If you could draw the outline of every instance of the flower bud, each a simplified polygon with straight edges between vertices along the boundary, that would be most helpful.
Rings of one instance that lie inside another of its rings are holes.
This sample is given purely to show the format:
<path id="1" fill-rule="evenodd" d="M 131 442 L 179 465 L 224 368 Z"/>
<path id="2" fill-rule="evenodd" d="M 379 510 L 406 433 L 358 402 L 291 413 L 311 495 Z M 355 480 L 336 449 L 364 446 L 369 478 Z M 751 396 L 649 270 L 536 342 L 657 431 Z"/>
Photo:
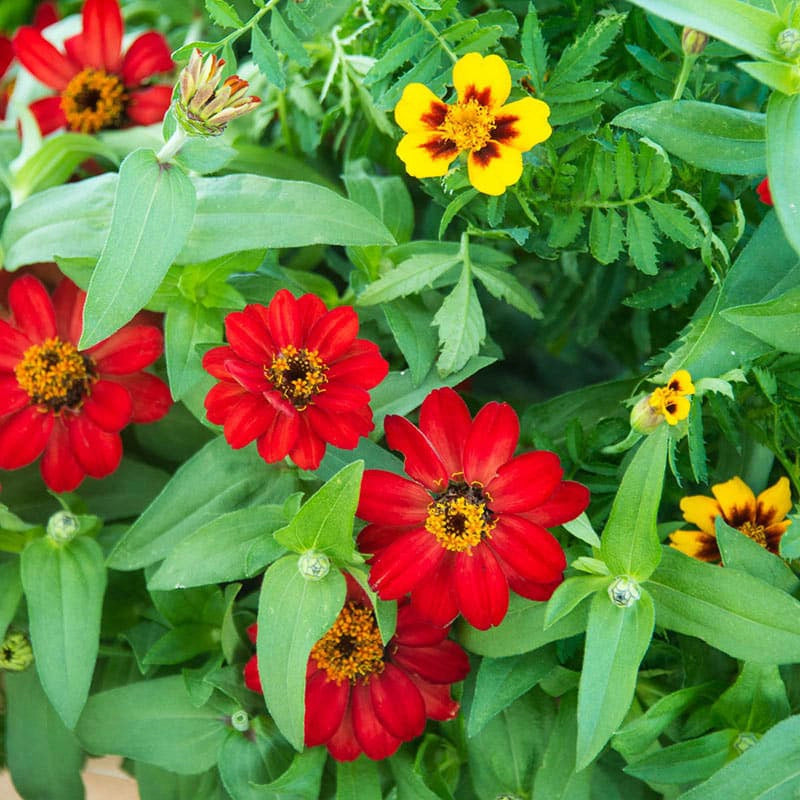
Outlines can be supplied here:
<path id="1" fill-rule="evenodd" d="M 630 607 L 641 598 L 641 590 L 639 584 L 633 579 L 627 576 L 619 576 L 608 586 L 608 593 L 612 603 L 620 607 Z"/>
<path id="2" fill-rule="evenodd" d="M 758 742 L 758 738 L 756 734 L 749 732 L 741 732 L 734 741 L 733 746 L 734 750 L 739 754 L 743 753 Z"/>
<path id="3" fill-rule="evenodd" d="M 681 39 L 682 48 L 685 55 L 695 57 L 700 55 L 704 50 L 709 40 L 708 35 L 700 31 L 688 27 L 684 27 L 682 32 Z"/>
<path id="4" fill-rule="evenodd" d="M 231 725 L 235 730 L 243 733 L 248 731 L 250 727 L 250 719 L 248 714 L 244 709 L 239 709 L 232 714 L 230 720 Z"/>
<path id="5" fill-rule="evenodd" d="M 203 60 L 201 50 L 197 49 L 192 52 L 189 63 L 181 72 L 179 78 L 179 97 L 175 106 L 175 115 L 183 130 L 190 135 L 217 135 L 223 132 L 229 121 L 247 113 L 260 103 L 259 97 L 247 96 L 248 82 L 236 76 L 227 77 L 219 87 L 220 74 L 225 61 L 212 54 Z"/>
<path id="6" fill-rule="evenodd" d="M 303 577 L 308 580 L 317 581 L 323 579 L 330 572 L 330 560 L 325 554 L 314 550 L 306 550 L 300 557 L 298 561 L 298 570 Z"/>
<path id="7" fill-rule="evenodd" d="M 644 396 L 634 405 L 631 411 L 629 421 L 632 429 L 637 432 L 643 434 L 648 435 L 654 431 L 665 420 L 664 416 L 654 409 L 650 403 L 650 396 Z"/>
<path id="8" fill-rule="evenodd" d="M 776 42 L 777 49 L 788 58 L 796 58 L 800 53 L 800 30 L 793 28 L 785 28 L 778 36 Z"/>
<path id="9" fill-rule="evenodd" d="M 34 659 L 31 645 L 27 637 L 21 632 L 9 632 L 0 646 L 0 669 L 18 672 L 25 670 L 32 664 Z"/>
<path id="10" fill-rule="evenodd" d="M 78 517 L 70 512 L 66 511 L 59 511 L 52 515 L 47 522 L 46 531 L 47 535 L 55 542 L 60 544 L 64 544 L 72 540 L 79 533 L 81 525 Z"/>

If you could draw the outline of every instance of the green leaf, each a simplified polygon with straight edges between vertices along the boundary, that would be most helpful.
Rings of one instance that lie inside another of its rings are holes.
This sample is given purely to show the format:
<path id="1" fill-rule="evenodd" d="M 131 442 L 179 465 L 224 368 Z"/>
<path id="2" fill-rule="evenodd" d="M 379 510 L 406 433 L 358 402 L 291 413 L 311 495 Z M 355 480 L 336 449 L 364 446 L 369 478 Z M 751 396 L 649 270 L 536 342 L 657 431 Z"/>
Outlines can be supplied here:
<path id="1" fill-rule="evenodd" d="M 250 48 L 253 59 L 261 73 L 275 86 L 282 91 L 286 88 L 286 83 L 284 73 L 281 67 L 277 51 L 267 37 L 261 30 L 258 25 L 254 25 L 251 30 L 251 41 Z"/>
<path id="2" fill-rule="evenodd" d="M 255 785 L 258 800 L 306 800 L 310 798 L 319 796 L 323 769 L 327 758 L 326 750 L 321 747 L 314 747 L 296 755 L 289 769 L 280 777 L 268 784 Z"/>
<path id="3" fill-rule="evenodd" d="M 493 296 L 506 302 L 532 319 L 541 319 L 543 315 L 530 289 L 522 285 L 513 274 L 488 267 L 483 267 L 473 264 L 472 269 L 475 276 Z"/>
<path id="4" fill-rule="evenodd" d="M 397 800 L 441 800 L 438 794 L 434 793 L 425 783 L 423 779 L 414 769 L 413 761 L 401 750 L 387 761 L 397 787 Z"/>
<path id="5" fill-rule="evenodd" d="M 243 26 L 243 22 L 232 5 L 222 0 L 205 0 L 205 7 L 210 17 L 214 23 L 224 28 L 239 28 Z"/>
<path id="6" fill-rule="evenodd" d="M 663 233 L 672 240 L 691 249 L 697 249 L 702 243 L 703 237 L 701 233 L 685 213 L 678 207 L 650 199 L 647 203 L 647 207 L 656 223 Z"/>
<path id="7" fill-rule="evenodd" d="M 732 307 L 721 312 L 725 320 L 750 333 L 778 350 L 793 353 L 800 353 L 800 287 L 790 289 L 776 298 L 765 302 Z"/>
<path id="8" fill-rule="evenodd" d="M 438 230 L 438 238 L 441 240 L 448 228 L 450 223 L 462 209 L 480 194 L 476 189 L 467 189 L 457 195 L 451 200 L 443 211 Z"/>
<path id="9" fill-rule="evenodd" d="M 637 160 L 639 185 L 641 193 L 650 196 L 660 194 L 666 190 L 670 183 L 672 175 L 672 168 L 668 157 L 664 149 L 657 143 L 647 138 L 641 138 L 639 144 L 639 151 Z"/>
<path id="10" fill-rule="evenodd" d="M 217 437 L 206 445 L 180 467 L 170 481 L 120 540 L 110 555 L 108 562 L 113 569 L 130 570 L 142 567 L 163 559 L 185 538 L 220 515 L 240 508 L 283 500 L 296 486 L 294 473 L 283 466 L 267 466 L 252 445 L 241 450 L 232 450 L 223 437 Z"/>
<path id="11" fill-rule="evenodd" d="M 183 800 L 187 798 L 203 798 L 203 800 L 231 800 L 221 785 L 217 768 L 198 775 L 180 775 L 140 761 L 135 763 L 134 772 L 141 800 Z"/>
<path id="12" fill-rule="evenodd" d="M 466 730 L 468 738 L 477 735 L 490 720 L 544 678 L 558 664 L 554 646 L 547 646 L 541 649 L 515 656 L 499 659 L 483 658 L 477 673 L 472 701 L 470 705 Z"/>
<path id="13" fill-rule="evenodd" d="M 438 374 L 445 376 L 461 370 L 473 356 L 477 355 L 486 335 L 485 321 L 478 297 L 472 281 L 470 269 L 465 265 L 460 277 L 453 290 L 445 299 L 433 319 L 434 324 L 439 327 L 439 339 L 442 349 L 437 364 Z"/>
<path id="14" fill-rule="evenodd" d="M 97 656 L 102 606 L 106 583 L 106 574 L 102 551 L 94 540 L 81 536 L 63 545 L 54 544 L 49 537 L 35 540 L 28 545 L 21 557 L 21 576 L 27 602 L 31 637 L 37 670 L 46 694 L 67 727 L 74 728 L 87 698 Z"/>
<path id="15" fill-rule="evenodd" d="M 176 298 L 170 305 L 166 313 L 164 322 L 165 338 L 165 357 L 171 393 L 175 401 L 181 398 L 200 380 L 208 376 L 202 366 L 202 358 L 196 346 L 203 343 L 220 341 L 222 329 L 222 314 L 218 310 L 205 308 L 201 305 Z"/>
<path id="16" fill-rule="evenodd" d="M 349 762 L 336 762 L 336 800 L 382 800 L 380 778 L 376 763 L 362 754 L 357 760 Z"/>
<path id="17" fill-rule="evenodd" d="M 336 569 L 320 580 L 307 580 L 299 573 L 297 556 L 291 555 L 276 561 L 267 571 L 264 577 L 259 602 L 257 647 L 258 663 L 267 708 L 281 732 L 297 750 L 302 750 L 304 738 L 306 667 L 311 649 L 331 627 L 343 606 L 346 592 L 344 576 Z"/>
<path id="18" fill-rule="evenodd" d="M 775 210 L 787 238 L 796 251 L 800 252 L 800 187 L 787 170 L 793 170 L 800 155 L 800 95 L 787 96 L 775 91 L 771 96 L 768 104 L 767 113 L 768 136 L 767 141 L 767 172 L 769 176 L 771 193 Z"/>
<path id="19" fill-rule="evenodd" d="M 377 280 L 371 283 L 358 297 L 358 305 L 372 305 L 385 302 L 417 292 L 426 287 L 431 287 L 434 281 L 460 262 L 459 258 L 450 255 L 432 253 L 412 256 L 401 262 L 397 266 Z"/>
<path id="20" fill-rule="evenodd" d="M 724 174 L 748 175 L 763 174 L 766 170 L 765 115 L 712 103 L 684 100 L 667 100 L 628 109 L 615 117 L 611 124 L 633 130 L 656 142 L 670 153 L 699 168 Z"/>
<path id="21" fill-rule="evenodd" d="M 438 347 L 438 340 L 432 324 L 432 315 L 418 298 L 397 299 L 382 305 L 382 309 L 396 342 L 408 364 L 414 384 L 418 386 L 429 372 L 434 362 Z"/>
<path id="22" fill-rule="evenodd" d="M 776 665 L 746 663 L 734 684 L 722 694 L 712 708 L 713 712 L 729 726 L 738 730 L 754 733 L 762 733 L 791 714 L 791 709 L 785 684 Z"/>
<path id="23" fill-rule="evenodd" d="M 636 189 L 636 176 L 633 157 L 627 136 L 623 135 L 618 141 L 616 153 L 616 178 L 620 196 L 622 200 L 626 200 L 632 196 Z"/>
<path id="24" fill-rule="evenodd" d="M 20 560 L 16 559 L 0 564 L 0 584 L 3 588 L 0 594 L 0 643 L 5 637 L 8 627 L 14 618 L 23 592 L 20 574 Z"/>
<path id="25" fill-rule="evenodd" d="M 628 575 L 640 581 L 648 578 L 659 563 L 661 556 L 661 548 L 656 528 L 657 516 L 662 489 L 669 433 L 666 425 L 662 425 L 645 439 L 627 467 L 616 495 L 606 527 L 601 538 L 601 556 L 608 565 L 612 575 Z"/>
<path id="26" fill-rule="evenodd" d="M 630 255 L 637 269 L 648 275 L 654 275 L 658 273 L 656 244 L 657 236 L 650 218 L 645 212 L 635 206 L 631 206 L 628 211 L 627 237 Z"/>
<path id="27" fill-rule="evenodd" d="M 303 506 L 287 526 L 280 529 L 274 535 L 275 540 L 287 549 L 301 554 L 308 550 L 317 550 L 328 554 L 336 563 L 345 564 L 354 561 L 355 549 L 353 534 L 353 524 L 359 499 L 364 462 L 359 460 L 345 467 L 324 484 Z"/>
<path id="28" fill-rule="evenodd" d="M 529 2 L 526 16 L 523 25 L 520 43 L 522 58 L 525 65 L 529 71 L 534 88 L 539 96 L 543 95 L 545 77 L 547 70 L 547 46 L 543 37 L 535 6 Z"/>
<path id="29" fill-rule="evenodd" d="M 557 587 L 547 604 L 545 619 L 545 626 L 549 627 L 570 613 L 589 596 L 598 592 L 603 593 L 608 587 L 612 580 L 611 576 L 576 576 L 569 578 Z"/>
<path id="30" fill-rule="evenodd" d="M 703 4 L 692 0 L 633 0 L 635 4 L 658 16 L 687 27 L 702 31 L 756 57 L 776 61 L 775 39 L 785 25 L 778 15 L 764 10 L 741 0 L 704 0 Z"/>
<path id="31" fill-rule="evenodd" d="M 657 281 L 646 288 L 624 299 L 622 304 L 635 308 L 654 310 L 668 306 L 677 306 L 686 301 L 704 271 L 704 265 L 700 260 L 691 262 L 672 272 L 662 270 Z"/>
<path id="32" fill-rule="evenodd" d="M 68 730 L 49 702 L 39 683 L 36 670 L 32 668 L 20 673 L 4 672 L 6 734 L 5 739 L 5 757 L 16 788 L 26 800 L 84 800 L 84 789 L 80 774 L 83 762 L 83 754 L 73 732 Z"/>
<path id="33" fill-rule="evenodd" d="M 707 459 L 703 434 L 702 402 L 696 398 L 691 404 L 688 421 L 688 439 L 690 462 L 695 483 L 708 483 Z"/>
<path id="34" fill-rule="evenodd" d="M 142 660 L 144 666 L 181 664 L 203 653 L 213 653 L 219 649 L 219 627 L 203 623 L 194 624 L 190 623 L 175 628 L 168 631 L 150 646 Z"/>
<path id="35" fill-rule="evenodd" d="M 589 234 L 589 244 L 593 257 L 602 264 L 609 264 L 615 261 L 618 257 L 624 241 L 624 231 L 622 218 L 616 210 L 612 209 L 605 211 L 595 206 L 592 210 Z"/>
<path id="36" fill-rule="evenodd" d="M 628 711 L 633 698 L 640 663 L 650 643 L 654 624 L 654 607 L 649 594 L 643 590 L 641 597 L 631 606 L 622 608 L 614 604 L 605 592 L 595 594 L 590 607 L 583 664 L 578 693 L 578 727 L 576 757 L 576 767 L 581 770 L 591 762 L 618 728 Z"/>
<path id="37" fill-rule="evenodd" d="M 93 695 L 89 700 L 76 730 L 79 740 L 85 749 L 94 754 L 114 754 L 155 765 L 179 774 L 194 774 L 208 769 L 217 762 L 219 750 L 229 731 L 220 712 L 211 706 L 195 707 L 186 691 L 183 676 L 173 675 L 126 685 Z"/>
<path id="38" fill-rule="evenodd" d="M 758 579 L 738 570 L 730 570 L 695 560 L 670 547 L 664 547 L 662 561 L 646 584 L 655 601 L 659 626 L 702 639 L 712 646 L 734 657 L 759 663 L 776 664 L 800 662 L 800 603 L 790 596 Z"/>
<path id="39" fill-rule="evenodd" d="M 83 330 L 78 347 L 85 349 L 103 340 L 130 320 L 150 299 L 183 246 L 192 225 L 195 207 L 195 192 L 191 182 L 179 167 L 160 163 L 151 150 L 139 149 L 129 155 L 121 165 L 108 236 L 89 284 L 83 315 Z"/>
<path id="40" fill-rule="evenodd" d="M 727 525 L 721 517 L 717 517 L 715 524 L 717 541 L 724 565 L 729 568 L 742 570 L 790 594 L 794 594 L 800 587 L 800 581 L 791 568 L 780 558 L 734 528 Z"/>
<path id="41" fill-rule="evenodd" d="M 272 8 L 270 19 L 270 34 L 278 49 L 286 54 L 291 62 L 295 62 L 301 67 L 311 67 L 311 59 L 300 41 L 287 24 L 276 8 Z"/>
<path id="42" fill-rule="evenodd" d="M 737 66 L 752 77 L 771 88 L 786 95 L 794 95 L 800 91 L 800 70 L 795 64 L 762 62 L 738 62 Z"/>

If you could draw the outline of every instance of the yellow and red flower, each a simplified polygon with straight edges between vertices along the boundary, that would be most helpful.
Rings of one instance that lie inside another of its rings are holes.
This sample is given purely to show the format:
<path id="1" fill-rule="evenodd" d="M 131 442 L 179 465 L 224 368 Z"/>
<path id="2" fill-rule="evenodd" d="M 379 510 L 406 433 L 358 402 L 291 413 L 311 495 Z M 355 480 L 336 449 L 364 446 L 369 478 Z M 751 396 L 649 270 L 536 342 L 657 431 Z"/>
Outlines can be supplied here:
<path id="1" fill-rule="evenodd" d="M 472 419 L 465 403 L 453 390 L 446 388 L 432 391 L 422 404 L 418 428 L 400 416 L 388 416 L 385 421 L 387 444 L 405 455 L 405 470 L 412 480 L 381 470 L 365 471 L 357 515 L 370 523 L 359 535 L 360 551 L 371 554 L 370 583 L 383 600 L 398 599 L 410 592 L 412 605 L 435 625 L 449 624 L 460 612 L 471 625 L 482 630 L 500 623 L 507 612 L 510 588 L 527 599 L 547 600 L 562 580 L 566 563 L 563 549 L 545 526 L 559 525 L 578 516 L 589 504 L 589 490 L 577 482 L 563 481 L 559 458 L 550 451 L 533 451 L 514 457 L 519 435 L 519 421 L 513 409 L 505 403 L 490 402 Z"/>
<path id="2" fill-rule="evenodd" d="M 692 403 L 686 396 L 694 394 L 695 390 L 690 374 L 685 370 L 679 370 L 672 375 L 665 386 L 656 388 L 650 395 L 648 399 L 649 406 L 658 414 L 663 416 L 670 425 L 675 425 L 680 421 L 688 417 Z"/>
<path id="3" fill-rule="evenodd" d="M 43 134 L 65 127 L 73 131 L 92 133 L 108 128 L 117 128 L 132 124 L 144 125 L 160 122 L 170 104 L 173 86 L 167 84 L 146 84 L 154 75 L 172 70 L 173 64 L 167 42 L 158 32 L 147 32 L 137 37 L 123 55 L 121 50 L 124 27 L 118 0 L 86 0 L 82 14 L 82 32 L 64 41 L 63 53 L 43 37 L 35 27 L 21 27 L 14 38 L 14 47 L 18 60 L 33 76 L 57 93 L 32 102 L 30 108 Z"/>
<path id="4" fill-rule="evenodd" d="M 153 326 L 130 324 L 86 351 L 78 350 L 85 294 L 66 278 L 60 282 L 51 299 L 43 285 L 34 276 L 22 276 L 11 285 L 8 295 L 11 318 L 0 323 L 0 469 L 18 469 L 41 457 L 40 470 L 46 485 L 57 493 L 74 490 L 87 475 L 102 479 L 117 469 L 123 452 L 119 431 L 130 423 L 152 422 L 164 416 L 172 403 L 168 388 L 158 377 L 141 371 L 160 356 L 164 347 L 161 332 Z"/>
<path id="5" fill-rule="evenodd" d="M 337 761 L 352 761 L 362 753 L 375 760 L 390 757 L 403 742 L 413 739 L 423 732 L 427 719 L 450 720 L 457 715 L 459 704 L 450 696 L 450 684 L 463 680 L 469 672 L 469 661 L 462 647 L 447 638 L 449 629 L 426 622 L 405 600 L 399 604 L 395 634 L 384 648 L 371 603 L 352 577 L 346 575 L 347 593 L 344 607 L 331 628 L 313 648 L 308 661 L 305 698 L 305 745 L 311 747 L 323 744 Z M 255 655 L 244 668 L 245 684 L 253 691 L 262 692 Z M 254 624 L 247 630 L 251 641 L 255 642 L 257 629 Z"/>
<path id="6" fill-rule="evenodd" d="M 550 109 L 545 102 L 529 97 L 504 105 L 511 91 L 511 77 L 505 62 L 497 55 L 482 56 L 478 53 L 469 53 L 458 60 L 453 69 L 453 81 L 457 94 L 456 103 L 446 104 L 421 83 L 412 83 L 405 87 L 403 94 L 394 111 L 396 122 L 406 133 L 397 146 L 397 155 L 404 163 L 409 174 L 418 178 L 444 176 L 459 153 L 467 152 L 468 175 L 471 183 L 478 191 L 490 195 L 499 195 L 522 177 L 522 153 L 548 138 L 552 131 L 547 121 Z"/>
<path id="7" fill-rule="evenodd" d="M 697 526 L 700 530 L 677 530 L 670 534 L 671 546 L 697 559 L 718 564 L 721 559 L 715 531 L 715 521 L 719 516 L 728 524 L 773 553 L 778 554 L 781 538 L 791 523 L 786 517 L 792 505 L 788 478 L 783 477 L 756 497 L 753 491 L 737 476 L 726 482 L 712 486 L 713 498 L 699 495 L 682 498 L 680 505 L 685 520 Z"/>
<path id="8" fill-rule="evenodd" d="M 229 314 L 224 321 L 228 345 L 211 349 L 203 359 L 203 367 L 221 382 L 212 388 L 204 401 L 209 421 L 223 425 L 225 438 L 233 448 L 240 448 L 257 438 L 259 454 L 270 464 L 288 456 L 302 469 L 316 469 L 322 460 L 327 442 L 344 449 L 355 449 L 359 440 L 373 429 L 369 390 L 381 382 L 389 370 L 375 343 L 356 338 L 359 322 L 353 307 L 345 306 L 328 311 L 320 298 L 309 293 L 296 300 L 286 289 L 278 292 L 268 307 L 256 304 L 248 305 L 243 311 Z"/>

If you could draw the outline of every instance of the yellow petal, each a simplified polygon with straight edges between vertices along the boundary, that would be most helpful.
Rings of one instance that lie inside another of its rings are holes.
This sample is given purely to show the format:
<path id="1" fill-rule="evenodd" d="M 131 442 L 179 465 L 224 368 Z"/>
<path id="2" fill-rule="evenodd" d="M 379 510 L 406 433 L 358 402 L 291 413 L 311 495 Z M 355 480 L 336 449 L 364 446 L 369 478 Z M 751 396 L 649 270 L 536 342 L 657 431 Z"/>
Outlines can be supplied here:
<path id="1" fill-rule="evenodd" d="M 420 83 L 411 83 L 405 87 L 401 98 L 394 110 L 395 121 L 406 132 L 417 130 L 435 130 L 444 120 L 448 107 L 427 87 Z"/>
<path id="2" fill-rule="evenodd" d="M 677 422 L 687 418 L 689 414 L 691 405 L 688 399 L 681 396 L 674 395 L 665 402 L 663 409 L 663 413 L 665 418 L 670 425 L 675 425 Z"/>
<path id="3" fill-rule="evenodd" d="M 453 71 L 453 82 L 457 92 L 459 104 L 473 99 L 492 109 L 499 109 L 508 97 L 511 89 L 511 76 L 505 63 L 498 55 L 490 55 L 485 58 L 478 53 L 469 53 L 461 58 L 455 65 Z"/>
<path id="4" fill-rule="evenodd" d="M 695 525 L 708 535 L 715 535 L 715 518 L 721 515 L 721 510 L 717 501 L 709 497 L 701 495 L 684 497 L 680 502 L 680 507 L 685 520 Z"/>
<path id="5" fill-rule="evenodd" d="M 452 161 L 458 156 L 459 152 L 455 145 L 434 132 L 424 131 L 414 131 L 405 135 L 400 141 L 396 149 L 396 153 L 403 162 L 409 175 L 420 178 L 444 176 L 447 172 Z"/>
<path id="6" fill-rule="evenodd" d="M 482 193 L 490 195 L 502 195 L 507 187 L 517 182 L 521 176 L 523 167 L 521 151 L 495 141 L 491 141 L 480 150 L 470 152 L 468 159 L 468 175 L 471 185 Z"/>
<path id="7" fill-rule="evenodd" d="M 782 476 L 775 484 L 759 494 L 757 501 L 757 523 L 766 526 L 781 521 L 792 508 L 791 493 L 788 478 Z"/>
<path id="8" fill-rule="evenodd" d="M 725 483 L 714 485 L 711 490 L 719 503 L 726 522 L 733 527 L 739 528 L 746 521 L 755 521 L 756 505 L 756 499 L 752 491 L 739 477 L 735 477 Z"/>
<path id="9" fill-rule="evenodd" d="M 497 113 L 492 139 L 524 152 L 530 149 L 537 144 L 546 140 L 552 134 L 552 129 L 547 121 L 550 113 L 550 108 L 545 102 L 532 98 L 526 98 L 503 106 Z"/>
<path id="10" fill-rule="evenodd" d="M 682 552 L 691 557 L 708 562 L 717 562 L 721 559 L 716 538 L 699 531 L 676 530 L 670 534 L 670 546 Z"/>
<path id="11" fill-rule="evenodd" d="M 694 394 L 695 388 L 692 382 L 689 372 L 685 370 L 677 370 L 670 378 L 666 387 L 681 395 Z"/>

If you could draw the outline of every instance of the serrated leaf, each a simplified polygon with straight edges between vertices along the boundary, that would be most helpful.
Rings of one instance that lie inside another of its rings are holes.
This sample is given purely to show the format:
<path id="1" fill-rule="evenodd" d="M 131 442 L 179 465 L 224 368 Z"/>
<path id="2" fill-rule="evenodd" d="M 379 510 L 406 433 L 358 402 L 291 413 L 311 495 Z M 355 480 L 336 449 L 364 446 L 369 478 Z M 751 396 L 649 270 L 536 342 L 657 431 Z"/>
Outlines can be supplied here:
<path id="1" fill-rule="evenodd" d="M 417 297 L 416 298 L 399 299 L 383 304 L 383 311 L 396 342 L 409 366 L 414 384 L 419 385 L 428 373 L 434 362 L 438 347 L 436 332 L 432 325 L 432 314 Z"/>
<path id="2" fill-rule="evenodd" d="M 493 296 L 503 300 L 532 319 L 541 319 L 543 315 L 530 290 L 521 284 L 510 272 L 506 272 L 487 267 L 483 267 L 473 264 L 472 269 L 473 273 Z"/>
<path id="3" fill-rule="evenodd" d="M 688 424 L 688 438 L 690 462 L 695 483 L 708 483 L 707 459 L 703 434 L 702 402 L 695 398 L 691 403 Z"/>
<path id="4" fill-rule="evenodd" d="M 276 8 L 272 8 L 271 12 L 270 27 L 270 34 L 276 46 L 288 56 L 290 60 L 295 62 L 302 67 L 307 67 L 311 65 L 311 59 L 300 41 L 292 31 Z"/>
<path id="5" fill-rule="evenodd" d="M 277 52 L 270 41 L 256 24 L 251 28 L 251 41 L 250 48 L 253 58 L 261 73 L 274 85 L 280 90 L 284 90 L 286 86 L 285 78 Z"/>
<path id="6" fill-rule="evenodd" d="M 656 242 L 657 236 L 650 217 L 644 212 L 635 206 L 631 206 L 628 211 L 627 237 L 630 255 L 636 267 L 642 272 L 649 275 L 654 275 L 658 273 Z"/>
<path id="7" fill-rule="evenodd" d="M 433 321 L 439 328 L 439 339 L 442 349 L 437 365 L 440 375 L 447 375 L 457 371 L 464 367 L 470 358 L 478 354 L 480 347 L 486 336 L 485 319 L 471 277 L 470 270 L 465 266 L 457 283 L 452 292 L 446 297 Z"/>
<path id="8" fill-rule="evenodd" d="M 686 301 L 704 271 L 704 264 L 699 261 L 693 261 L 672 272 L 662 270 L 659 275 L 658 280 L 646 288 L 623 300 L 623 304 L 635 308 L 654 310 L 668 306 L 676 306 Z"/>
<path id="9" fill-rule="evenodd" d="M 565 248 L 572 244 L 577 238 L 585 223 L 584 210 L 576 208 L 571 211 L 568 215 L 558 215 L 553 218 L 547 241 L 548 245 L 555 249 L 560 249 Z"/>
<path id="10" fill-rule="evenodd" d="M 547 47 L 542 35 L 540 25 L 534 3 L 529 3 L 526 17 L 523 25 L 520 44 L 523 62 L 530 72 L 532 82 L 538 94 L 542 96 L 544 89 L 544 82 L 547 69 Z"/>
<path id="11" fill-rule="evenodd" d="M 590 250 L 595 259 L 602 264 L 610 264 L 617 259 L 622 248 L 624 237 L 624 230 L 622 218 L 615 209 L 609 209 L 605 212 L 596 206 L 592 211 L 589 234 Z"/>
<path id="12" fill-rule="evenodd" d="M 649 199 L 646 204 L 654 220 L 663 233 L 671 239 L 691 249 L 697 248 L 701 245 L 703 238 L 702 234 L 683 211 L 676 206 Z"/>
<path id="13" fill-rule="evenodd" d="M 243 22 L 232 5 L 222 0 L 205 0 L 206 9 L 213 21 L 218 25 L 224 28 L 239 28 L 243 26 Z"/>
<path id="14" fill-rule="evenodd" d="M 626 200 L 634 194 L 636 187 L 636 176 L 633 155 L 627 138 L 624 134 L 618 141 L 615 161 L 617 184 L 619 188 L 619 193 L 622 200 Z"/>
<path id="15" fill-rule="evenodd" d="M 639 150 L 637 162 L 637 171 L 641 193 L 645 195 L 658 195 L 665 191 L 671 181 L 672 169 L 668 156 L 661 146 L 647 138 L 641 138 L 639 144 Z"/>
<path id="16" fill-rule="evenodd" d="M 399 263 L 396 267 L 368 286 L 358 298 L 358 305 L 372 305 L 385 302 L 414 293 L 427 286 L 431 286 L 435 280 L 460 262 L 458 256 L 431 253 L 415 255 Z"/>

